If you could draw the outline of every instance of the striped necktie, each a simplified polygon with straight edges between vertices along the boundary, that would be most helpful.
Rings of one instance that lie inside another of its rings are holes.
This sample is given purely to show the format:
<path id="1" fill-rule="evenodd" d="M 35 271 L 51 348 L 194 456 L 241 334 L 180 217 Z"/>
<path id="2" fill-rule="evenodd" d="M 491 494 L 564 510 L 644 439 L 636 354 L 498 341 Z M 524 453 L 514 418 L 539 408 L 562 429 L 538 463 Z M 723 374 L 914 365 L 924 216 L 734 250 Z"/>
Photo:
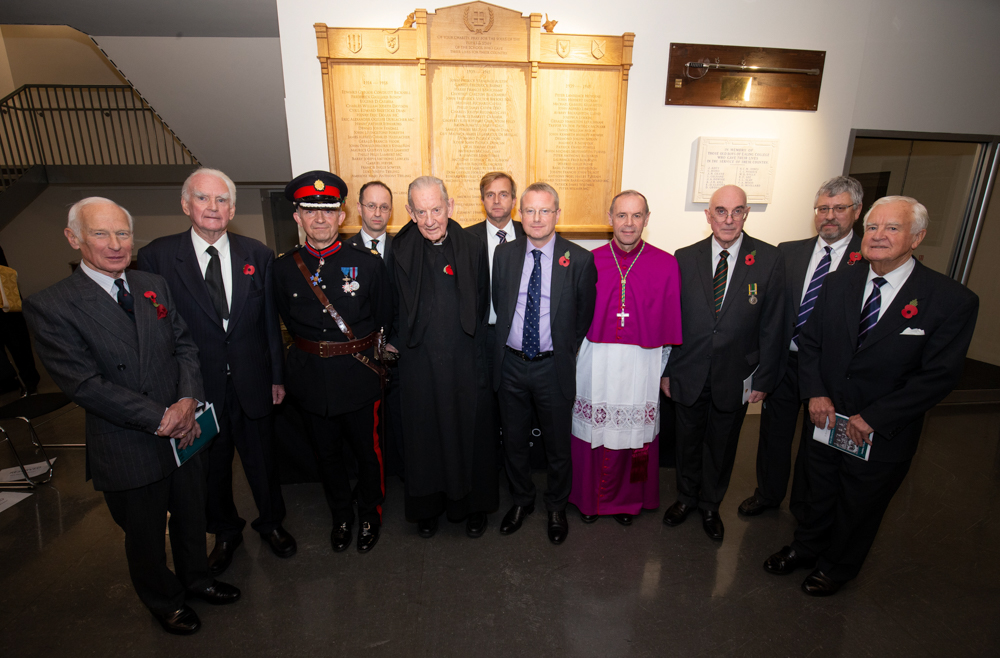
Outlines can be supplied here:
<path id="1" fill-rule="evenodd" d="M 864 306 L 861 315 L 858 338 L 858 347 L 860 348 L 868 334 L 878 321 L 881 301 L 880 287 L 886 283 L 885 279 L 881 277 L 877 277 L 872 280 L 873 289 Z"/>
<path id="2" fill-rule="evenodd" d="M 506 243 L 506 232 L 502 230 L 499 230 L 495 233 L 499 240 L 499 244 L 503 244 Z"/>
<path id="3" fill-rule="evenodd" d="M 721 310 L 726 289 L 728 270 L 728 251 L 722 250 L 719 255 L 720 257 L 713 279 L 715 313 L 718 314 Z"/>
<path id="4" fill-rule="evenodd" d="M 829 274 L 832 258 L 831 259 L 832 247 L 826 245 L 824 248 L 826 252 L 818 264 L 809 284 L 808 288 L 802 301 L 797 318 L 793 338 L 797 346 L 798 344 L 798 338 L 802 328 L 814 308 L 819 292 L 825 278 Z"/>

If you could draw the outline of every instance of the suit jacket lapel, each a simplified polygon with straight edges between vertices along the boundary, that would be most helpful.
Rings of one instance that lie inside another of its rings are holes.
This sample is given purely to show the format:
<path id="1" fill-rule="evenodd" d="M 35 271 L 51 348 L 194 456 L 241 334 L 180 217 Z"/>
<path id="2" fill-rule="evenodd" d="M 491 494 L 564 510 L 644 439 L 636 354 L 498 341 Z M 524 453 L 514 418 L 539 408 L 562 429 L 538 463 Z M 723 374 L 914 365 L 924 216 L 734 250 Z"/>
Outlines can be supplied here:
<path id="1" fill-rule="evenodd" d="M 550 328 L 555 326 L 556 322 L 556 316 L 559 305 L 560 298 L 565 286 L 569 285 L 568 270 L 573 266 L 571 261 L 570 266 L 564 267 L 558 264 L 558 260 L 565 250 L 565 239 L 560 236 L 556 235 L 552 260 L 550 266 L 552 270 L 550 282 Z"/>
<path id="2" fill-rule="evenodd" d="M 748 303 L 742 296 L 742 289 L 751 269 L 757 265 L 747 265 L 745 261 L 750 252 L 756 250 L 756 241 L 744 232 L 742 242 L 736 260 L 735 267 L 726 290 L 726 294 L 717 320 L 721 321 L 723 317 L 731 307 Z M 756 282 L 751 279 L 751 283 Z"/>
<path id="3" fill-rule="evenodd" d="M 867 280 L 869 267 L 866 262 L 856 275 L 851 277 L 850 283 L 847 288 L 847 298 L 844 304 L 847 326 L 851 345 L 857 346 L 858 335 L 860 326 L 861 314 L 865 301 L 862 297 Z"/>
<path id="4" fill-rule="evenodd" d="M 138 343 L 140 370 L 143 374 L 155 372 L 150 361 L 151 357 L 151 346 L 155 341 L 154 331 L 156 322 L 167 321 L 166 319 L 158 319 L 156 309 L 150 300 L 144 298 L 143 291 L 138 290 L 143 287 L 141 281 L 136 279 L 140 278 L 134 276 L 129 279 L 130 286 L 136 299 L 135 308 L 135 315 L 136 321 L 135 326 Z"/>
<path id="5" fill-rule="evenodd" d="M 139 346 L 137 338 L 136 327 L 115 300 L 94 281 L 78 267 L 74 281 L 78 290 L 78 295 L 72 302 L 76 307 L 103 326 L 112 334 L 126 344 L 138 351 Z M 142 297 L 144 291 L 132 286 L 130 281 L 131 293 L 135 300 L 136 311 L 143 302 L 150 303 Z"/>
<path id="6" fill-rule="evenodd" d="M 920 264 L 916 263 L 913 271 L 901 288 L 894 297 L 892 303 L 882 313 L 880 319 L 872 329 L 858 352 L 868 348 L 887 336 L 900 333 L 902 326 L 911 321 L 902 315 L 902 309 L 914 299 L 918 301 L 917 308 L 922 300 L 918 293 L 923 287 L 923 272 Z"/>
<path id="7" fill-rule="evenodd" d="M 803 290 L 805 283 L 805 277 L 808 272 L 809 263 L 816 246 L 819 236 L 801 246 L 803 247 L 795 252 L 791 262 L 786 261 L 786 265 L 794 282 L 794 302 L 793 306 L 797 314 L 800 306 Z"/>
<path id="8" fill-rule="evenodd" d="M 177 260 L 176 269 L 178 277 L 194 300 L 199 304 L 208 317 L 221 326 L 221 321 L 210 298 L 206 283 L 189 233 L 181 234 L 176 256 Z M 175 291 L 175 294 L 184 294 L 180 291 Z"/>
<path id="9" fill-rule="evenodd" d="M 513 324 L 517 301 L 526 253 L 525 249 L 521 248 L 511 248 L 505 250 L 509 266 L 506 284 L 508 288 L 507 303 L 507 307 L 504 311 L 504 316 L 512 327 Z M 504 337 L 505 342 L 508 337 Z"/>
<path id="10" fill-rule="evenodd" d="M 702 242 L 698 248 L 696 257 L 698 264 L 696 268 L 699 273 L 699 277 L 707 300 L 708 308 L 714 317 L 716 315 L 714 311 L 714 298 L 713 281 L 714 263 L 711 256 L 712 252 L 711 245 L 712 236 Z"/>
<path id="11" fill-rule="evenodd" d="M 227 334 L 232 332 L 241 312 L 245 306 L 245 302 L 250 290 L 250 281 L 251 277 L 243 273 L 245 266 L 250 265 L 249 255 L 244 248 L 243 244 L 230 233 L 230 255 L 232 274 L 232 285 L 230 311 L 230 317 L 228 325 Z"/>

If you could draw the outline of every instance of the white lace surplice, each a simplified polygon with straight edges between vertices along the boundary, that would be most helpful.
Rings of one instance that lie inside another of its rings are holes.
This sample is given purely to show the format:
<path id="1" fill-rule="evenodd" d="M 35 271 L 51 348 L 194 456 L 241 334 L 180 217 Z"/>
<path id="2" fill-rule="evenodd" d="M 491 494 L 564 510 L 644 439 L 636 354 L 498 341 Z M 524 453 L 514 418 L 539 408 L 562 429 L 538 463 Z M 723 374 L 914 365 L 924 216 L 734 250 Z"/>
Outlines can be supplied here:
<path id="1" fill-rule="evenodd" d="M 572 434 L 578 438 L 590 442 L 593 447 L 605 446 L 610 449 L 640 449 L 658 435 L 660 422 L 659 404 L 660 378 L 671 348 L 643 348 L 635 345 L 600 343 L 592 343 L 585 338 L 580 351 L 577 364 L 577 392 L 573 412 Z"/>

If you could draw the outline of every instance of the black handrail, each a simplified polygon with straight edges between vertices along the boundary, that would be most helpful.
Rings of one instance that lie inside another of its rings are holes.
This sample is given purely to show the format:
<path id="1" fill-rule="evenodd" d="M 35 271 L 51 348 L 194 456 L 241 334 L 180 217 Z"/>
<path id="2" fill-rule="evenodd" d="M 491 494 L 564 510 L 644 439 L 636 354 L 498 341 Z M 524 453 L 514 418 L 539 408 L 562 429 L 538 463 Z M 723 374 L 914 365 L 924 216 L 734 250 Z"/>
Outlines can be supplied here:
<path id="1" fill-rule="evenodd" d="M 24 85 L 0 101 L 0 192 L 4 191 L 33 165 L 199 165 L 198 161 L 149 104 L 130 85 Z"/>

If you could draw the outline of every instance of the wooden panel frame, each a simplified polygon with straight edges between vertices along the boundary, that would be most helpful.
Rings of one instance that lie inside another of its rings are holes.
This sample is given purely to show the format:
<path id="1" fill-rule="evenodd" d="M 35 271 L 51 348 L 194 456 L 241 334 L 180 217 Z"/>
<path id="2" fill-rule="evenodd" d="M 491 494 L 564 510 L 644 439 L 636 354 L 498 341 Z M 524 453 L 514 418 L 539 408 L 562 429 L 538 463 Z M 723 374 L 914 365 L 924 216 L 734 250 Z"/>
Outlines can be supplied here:
<path id="1" fill-rule="evenodd" d="M 485 2 L 471 2 L 435 10 L 418 9 L 406 20 L 407 26 L 389 29 L 332 27 L 316 23 L 317 50 L 323 87 L 329 160 L 332 172 L 350 156 L 346 126 L 352 126 L 353 118 L 337 118 L 335 108 L 347 107 L 338 95 L 346 92 L 331 82 L 335 72 L 346 66 L 370 67 L 376 65 L 415 67 L 418 74 L 416 88 L 410 90 L 419 108 L 418 136 L 411 133 L 409 138 L 420 143 L 420 168 L 423 175 L 440 175 L 434 164 L 435 152 L 440 162 L 442 150 L 434 136 L 442 128 L 433 124 L 442 111 L 432 111 L 432 80 L 427 67 L 437 70 L 442 66 L 468 67 L 525 65 L 527 69 L 525 97 L 527 127 L 513 133 L 527 141 L 511 152 L 523 154 L 523 165 L 510 168 L 526 172 L 526 180 L 517 180 L 520 189 L 535 181 L 538 171 L 548 169 L 539 145 L 540 127 L 538 122 L 549 115 L 547 104 L 552 100 L 539 97 L 539 69 L 574 71 L 585 82 L 589 71 L 600 72 L 606 91 L 608 71 L 618 71 L 620 76 L 610 92 L 615 109 L 612 125 L 605 125 L 602 143 L 608 145 L 591 158 L 609 171 L 596 188 L 584 191 L 559 190 L 563 203 L 579 210 L 572 218 L 565 213 L 557 231 L 574 238 L 608 238 L 611 232 L 603 207 L 621 187 L 629 69 L 632 65 L 633 32 L 619 36 L 543 33 L 541 12 L 524 16 L 519 12 Z M 398 189 L 392 190 L 397 198 L 389 230 L 395 232 L 408 221 Z M 474 210 L 456 208 L 456 219 L 465 225 L 484 219 L 481 206 Z M 346 228 L 360 225 L 352 199 L 345 206 L 348 216 Z M 470 190 L 453 188 L 451 181 L 444 179 L 452 196 L 470 199 Z M 364 180 L 347 180 L 350 192 L 355 194 Z M 587 130 L 586 124 L 574 124 L 572 130 Z M 406 165 L 415 168 L 411 160 Z"/>
<path id="2" fill-rule="evenodd" d="M 826 52 L 822 51 L 701 44 L 671 43 L 670 50 L 665 104 L 670 105 L 783 109 L 815 111 L 818 106 Z M 819 69 L 819 74 L 761 72 L 752 70 L 740 71 L 706 70 L 702 78 L 694 80 L 686 75 L 686 65 L 690 62 L 698 62 L 792 69 Z M 735 77 L 753 77 L 749 100 L 722 100 L 722 79 Z"/>

